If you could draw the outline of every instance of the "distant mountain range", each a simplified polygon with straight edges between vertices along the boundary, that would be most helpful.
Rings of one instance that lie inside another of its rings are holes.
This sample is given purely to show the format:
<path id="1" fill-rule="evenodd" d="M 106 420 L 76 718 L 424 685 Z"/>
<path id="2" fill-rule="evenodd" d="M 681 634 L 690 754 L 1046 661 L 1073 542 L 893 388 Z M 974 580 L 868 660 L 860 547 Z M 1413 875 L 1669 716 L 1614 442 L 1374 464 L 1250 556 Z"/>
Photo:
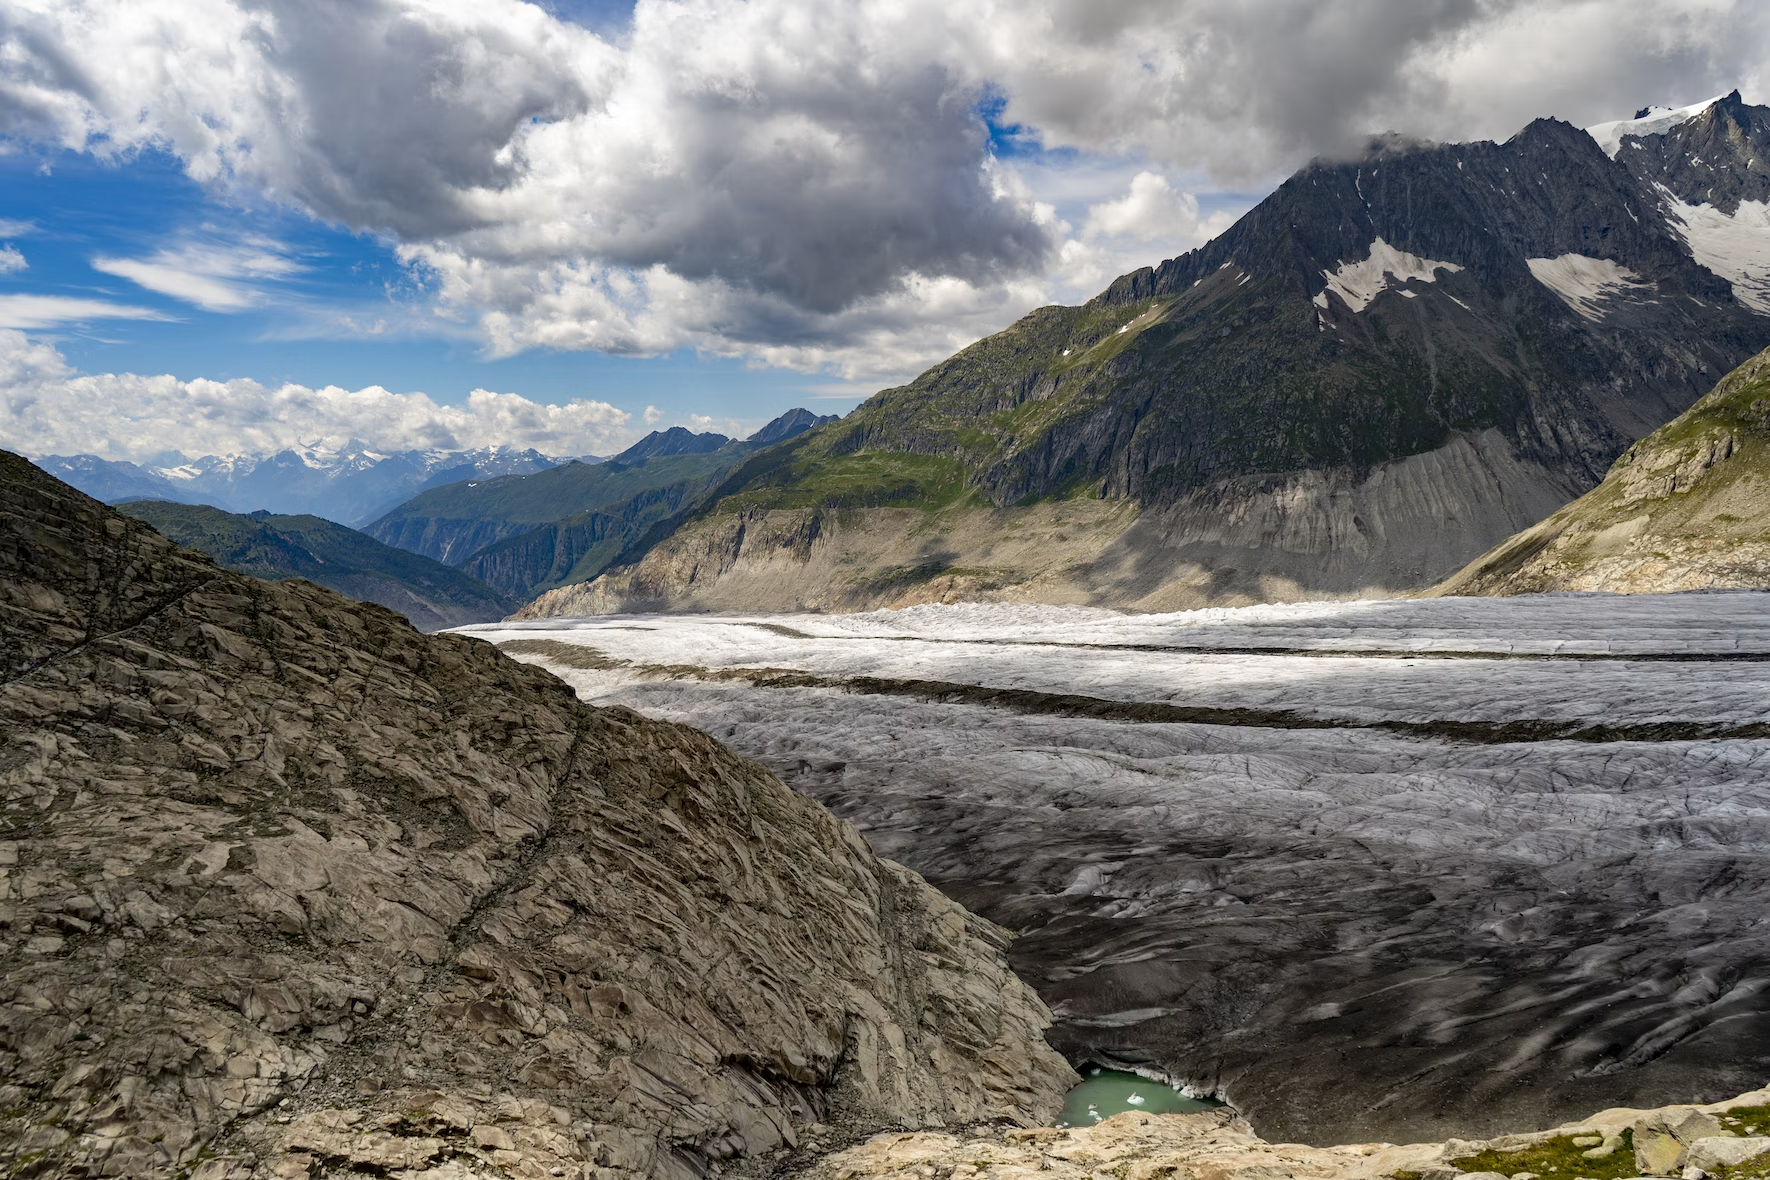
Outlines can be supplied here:
<path id="1" fill-rule="evenodd" d="M 260 509 L 311 514 L 352 526 L 373 520 L 422 490 L 458 481 L 541 471 L 565 461 L 528 449 L 496 447 L 467 450 L 417 450 L 381 453 L 355 441 L 341 448 L 300 447 L 268 455 L 208 456 L 145 466 L 84 455 L 36 458 L 36 465 L 95 498 L 111 503 L 142 499 L 211 505 L 237 513 Z"/>
<path id="2" fill-rule="evenodd" d="M 1692 408 L 1634 445 L 1618 459 L 1599 487 L 1476 559 L 1432 591 L 1440 595 L 1502 595 L 1564 591 L 1657 592 L 1770 586 L 1770 353 L 1768 349 L 1737 369 Z"/>
<path id="3" fill-rule="evenodd" d="M 1138 608 L 1402 593 L 1426 587 L 1594 486 L 1630 444 L 1686 409 L 1727 372 L 1770 342 L 1770 112 L 1734 95 L 1584 131 L 1554 119 L 1537 120 L 1507 142 L 1439 145 L 1382 136 L 1354 160 L 1312 162 L 1209 245 L 1123 277 L 1082 307 L 1045 307 L 830 425 L 745 459 L 657 542 L 589 584 L 561 586 L 527 609 L 537 615 L 645 609 L 838 609 L 959 598 L 1084 602 Z"/>
<path id="4" fill-rule="evenodd" d="M 360 601 L 374 602 L 404 615 L 422 631 L 501 619 L 513 605 L 478 580 L 420 555 L 387 546 L 355 530 L 311 515 L 231 514 L 210 506 L 135 500 L 119 506 L 120 511 L 145 522 L 169 539 L 206 553 L 229 570 L 273 581 L 300 577 Z"/>
<path id="5" fill-rule="evenodd" d="M 614 457 L 595 465 L 569 463 L 536 473 L 457 483 L 423 492 L 366 527 L 377 540 L 453 565 L 520 602 L 555 586 L 588 580 L 626 553 L 634 543 L 698 504 L 719 479 L 747 457 L 837 419 L 795 408 L 741 443 L 716 433 L 695 434 L 679 426 L 653 433 Z"/>

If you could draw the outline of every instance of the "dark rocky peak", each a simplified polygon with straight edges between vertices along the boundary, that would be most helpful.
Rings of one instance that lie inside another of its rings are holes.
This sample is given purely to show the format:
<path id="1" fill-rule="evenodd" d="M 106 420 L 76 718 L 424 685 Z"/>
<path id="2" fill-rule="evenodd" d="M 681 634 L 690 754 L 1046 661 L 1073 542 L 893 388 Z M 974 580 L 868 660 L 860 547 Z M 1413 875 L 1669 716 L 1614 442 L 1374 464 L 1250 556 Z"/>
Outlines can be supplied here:
<path id="1" fill-rule="evenodd" d="M 1649 192 L 1664 190 L 1688 205 L 1709 205 L 1732 217 L 1742 201 L 1770 201 L 1770 107 L 1745 104 L 1737 89 L 1694 116 L 1659 134 L 1624 136 L 1617 158 Z"/>
<path id="2" fill-rule="evenodd" d="M 1668 282 L 1701 298 L 1730 302 L 1731 288 L 1695 266 L 1631 172 L 1608 157 L 1588 133 L 1559 119 L 1536 119 L 1505 143 L 1434 144 L 1390 135 L 1373 140 L 1367 153 L 1350 160 L 1318 159 L 1298 172 L 1227 232 L 1194 252 L 1118 279 L 1100 299 L 1107 305 L 1187 292 L 1226 267 L 1257 280 L 1284 279 L 1309 299 L 1319 295 L 1335 272 L 1371 259 L 1379 241 L 1396 254 L 1419 260 L 1406 266 L 1441 276 L 1463 272 L 1495 298 L 1531 278 L 1527 260 L 1576 256 L 1618 263 L 1648 282 Z"/>
<path id="3" fill-rule="evenodd" d="M 653 458 L 673 455 L 710 453 L 733 441 L 725 435 L 714 433 L 694 433 L 681 426 L 675 426 L 663 431 L 655 431 L 614 457 L 609 461 L 632 465 Z"/>
<path id="4" fill-rule="evenodd" d="M 747 441 L 764 446 L 787 440 L 816 427 L 838 419 L 838 415 L 816 415 L 803 407 L 796 407 L 773 420 L 750 436 Z"/>

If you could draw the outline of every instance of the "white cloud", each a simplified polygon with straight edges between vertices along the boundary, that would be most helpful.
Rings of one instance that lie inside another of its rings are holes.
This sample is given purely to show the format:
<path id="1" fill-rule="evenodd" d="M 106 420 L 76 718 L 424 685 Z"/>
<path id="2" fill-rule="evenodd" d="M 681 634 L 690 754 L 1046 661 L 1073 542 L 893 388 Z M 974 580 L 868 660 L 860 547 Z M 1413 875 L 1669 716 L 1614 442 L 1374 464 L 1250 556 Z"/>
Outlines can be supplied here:
<path id="1" fill-rule="evenodd" d="M 645 425 L 649 427 L 654 426 L 664 418 L 664 412 L 655 405 L 648 405 L 643 412 L 642 418 Z"/>
<path id="2" fill-rule="evenodd" d="M 613 453 L 637 436 L 624 412 L 604 402 L 582 400 L 563 405 L 540 404 L 514 394 L 475 390 L 460 407 L 440 405 L 422 393 L 397 394 L 374 385 L 357 391 L 286 384 L 274 389 L 246 379 L 223 382 L 130 374 L 80 374 L 54 348 L 15 331 L 0 331 L 0 445 L 30 455 L 92 453 L 109 459 L 145 460 L 168 450 L 196 453 L 272 452 L 301 443 L 339 445 L 354 438 L 380 449 L 461 448 L 508 444 L 555 454 Z"/>
<path id="3" fill-rule="evenodd" d="M 16 248 L 9 246 L 0 246 L 0 275 L 22 271 L 28 268 L 28 263 L 22 254 Z"/>
<path id="4" fill-rule="evenodd" d="M 101 319 L 162 320 L 169 318 L 151 309 L 88 298 L 29 294 L 0 295 L 0 329 L 45 329 L 68 323 L 75 323 Z"/>
<path id="5" fill-rule="evenodd" d="M 213 311 L 237 312 L 262 301 L 263 293 L 256 284 L 289 277 L 302 269 L 275 242 L 257 238 L 230 244 L 191 242 L 165 248 L 144 259 L 97 257 L 91 260 L 93 269 L 127 279 L 149 290 Z"/>
<path id="6" fill-rule="evenodd" d="M 1225 211 L 1202 216 L 1196 196 L 1176 189 L 1163 175 L 1144 169 L 1132 177 L 1124 194 L 1116 199 L 1091 205 L 1080 233 L 1066 240 L 1061 250 L 1059 274 L 1066 288 L 1077 298 L 1084 298 L 1122 273 L 1172 257 L 1204 243 L 1229 227 L 1235 219 Z"/>
<path id="7" fill-rule="evenodd" d="M 0 218 L 0 239 L 7 239 L 28 236 L 36 231 L 36 227 L 34 222 L 23 220 L 4 218 Z"/>
<path id="8" fill-rule="evenodd" d="M 193 176 L 221 192 L 285 203 L 325 220 L 394 237 L 410 265 L 434 279 L 438 316 L 476 333 L 494 355 L 538 347 L 653 353 L 683 347 L 853 376 L 899 374 L 1044 302 L 1191 244 L 1214 229 L 1175 177 L 1263 185 L 1314 155 L 1385 127 L 1440 138 L 1507 135 L 1542 113 L 1584 123 L 1740 86 L 1757 96 L 1770 55 L 1770 7 L 1752 0 L 1028 0 L 1005 6 L 941 0 L 639 0 L 629 28 L 601 36 L 518 0 L 366 0 L 318 5 L 287 0 L 60 0 L 0 8 L 0 133 L 115 157 L 150 144 L 178 153 Z M 993 97 L 1028 141 L 1140 168 L 1149 180 L 1066 195 L 1078 208 L 1065 227 L 1047 183 L 1086 177 L 993 158 L 978 108 Z M 241 307 L 256 279 L 157 256 L 118 262 L 112 272 L 207 308 Z"/>

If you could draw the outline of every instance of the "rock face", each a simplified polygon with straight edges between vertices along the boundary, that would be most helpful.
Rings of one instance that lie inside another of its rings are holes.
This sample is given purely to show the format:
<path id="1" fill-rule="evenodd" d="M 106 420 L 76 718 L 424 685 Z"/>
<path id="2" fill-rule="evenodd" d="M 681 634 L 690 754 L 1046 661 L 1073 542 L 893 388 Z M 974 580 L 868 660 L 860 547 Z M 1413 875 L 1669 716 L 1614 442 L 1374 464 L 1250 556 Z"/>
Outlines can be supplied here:
<path id="1" fill-rule="evenodd" d="M 840 422 L 741 465 L 679 531 L 716 530 L 753 511 L 819 509 L 856 516 L 910 507 L 926 513 L 928 533 L 963 513 L 1009 512 L 1030 502 L 1092 497 L 1136 504 L 1142 523 L 1104 563 L 1076 553 L 1076 570 L 1053 582 L 1043 567 L 1004 569 L 975 595 L 1141 608 L 1405 592 L 1429 587 L 1507 532 L 1591 488 L 1622 450 L 1693 403 L 1716 379 L 1770 342 L 1770 223 L 1763 218 L 1770 108 L 1746 106 L 1734 95 L 1661 134 L 1624 137 L 1614 159 L 1586 132 L 1554 120 L 1535 121 L 1507 143 L 1435 145 L 1380 139 L 1360 159 L 1307 166 L 1219 238 L 1184 256 L 1124 276 L 1083 307 L 1047 307 L 863 405 Z M 639 604 L 657 578 L 609 571 L 602 599 Z M 683 604 L 720 600 L 721 571 L 709 568 L 667 601 Z M 894 563 L 884 546 L 867 557 L 860 582 Z M 981 552 L 959 549 L 953 566 L 983 567 Z"/>
<path id="2" fill-rule="evenodd" d="M 1596 489 L 1488 551 L 1431 591 L 1433 595 L 1497 595 L 1570 590 L 1632 593 L 1770 586 L 1770 537 L 1764 525 L 1770 510 L 1770 354 L 1767 350 L 1732 372 L 1696 405 L 1625 452 Z"/>
<path id="3" fill-rule="evenodd" d="M 884 1135 L 822 1159 L 802 1174 L 816 1180 L 904 1180 L 936 1174 L 964 1180 L 1016 1180 L 1034 1173 L 1055 1180 L 1113 1175 L 1135 1180 L 1193 1177 L 1208 1180 L 1373 1180 L 1410 1175 L 1426 1180 L 1506 1180 L 1507 1172 L 1476 1170 L 1486 1161 L 1533 1178 L 1541 1174 L 1523 1165 L 1538 1159 L 1573 1157 L 1565 1176 L 1580 1172 L 1623 1177 L 1639 1166 L 1643 1176 L 1676 1176 L 1689 1160 L 1702 1169 L 1725 1169 L 1722 1174 L 1762 1176 L 1770 1162 L 1761 1158 L 1770 1147 L 1770 1138 L 1737 1137 L 1720 1123 L 1732 1112 L 1761 1112 L 1770 1094 L 1760 1090 L 1708 1107 L 1675 1106 L 1646 1110 L 1615 1108 L 1548 1130 L 1519 1132 L 1490 1139 L 1411 1144 L 1357 1143 L 1324 1148 L 1266 1142 L 1231 1111 L 1190 1114 L 1119 1114 L 1091 1127 L 980 1131 L 967 1136 L 942 1133 Z M 1661 1138 L 1670 1148 L 1650 1164 L 1602 1145 L 1581 1153 L 1577 1147 L 1620 1143 L 1626 1131 L 1638 1142 Z M 1715 1137 L 1695 1137 L 1710 1128 Z"/>
<path id="4" fill-rule="evenodd" d="M 561 682 L 464 636 L 422 636 L 395 615 L 305 583 L 266 583 L 233 574 L 0 452 L 0 785 L 0 1170 L 19 1175 L 201 1176 L 208 1180 L 336 1174 L 701 1177 L 731 1158 L 781 1149 L 818 1121 L 907 1126 L 1050 1119 L 1074 1075 L 1040 1038 L 1049 1013 L 1003 966 L 1005 935 L 870 851 L 855 831 L 697 731 L 580 704 Z"/>

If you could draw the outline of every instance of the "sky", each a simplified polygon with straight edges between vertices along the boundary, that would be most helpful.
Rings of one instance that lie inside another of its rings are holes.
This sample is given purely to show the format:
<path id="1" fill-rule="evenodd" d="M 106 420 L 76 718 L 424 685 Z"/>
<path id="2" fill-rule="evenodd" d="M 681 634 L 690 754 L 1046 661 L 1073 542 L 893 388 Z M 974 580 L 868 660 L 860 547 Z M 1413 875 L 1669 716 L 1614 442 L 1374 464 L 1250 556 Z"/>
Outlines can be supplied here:
<path id="1" fill-rule="evenodd" d="M 1713 0 L 638 0 L 0 0 L 0 445 L 33 455 L 87 453 L 133 461 L 359 439 L 376 447 L 518 445 L 558 454 L 612 453 L 650 429 L 677 423 L 741 436 L 794 404 L 838 414 L 1045 303 L 1084 301 L 1120 274 L 1200 246 L 1312 157 L 1350 152 L 1364 136 L 1387 129 L 1438 140 L 1505 139 L 1539 115 L 1585 125 L 1739 89 L 1758 102 L 1770 49 L 1770 5 Z"/>

